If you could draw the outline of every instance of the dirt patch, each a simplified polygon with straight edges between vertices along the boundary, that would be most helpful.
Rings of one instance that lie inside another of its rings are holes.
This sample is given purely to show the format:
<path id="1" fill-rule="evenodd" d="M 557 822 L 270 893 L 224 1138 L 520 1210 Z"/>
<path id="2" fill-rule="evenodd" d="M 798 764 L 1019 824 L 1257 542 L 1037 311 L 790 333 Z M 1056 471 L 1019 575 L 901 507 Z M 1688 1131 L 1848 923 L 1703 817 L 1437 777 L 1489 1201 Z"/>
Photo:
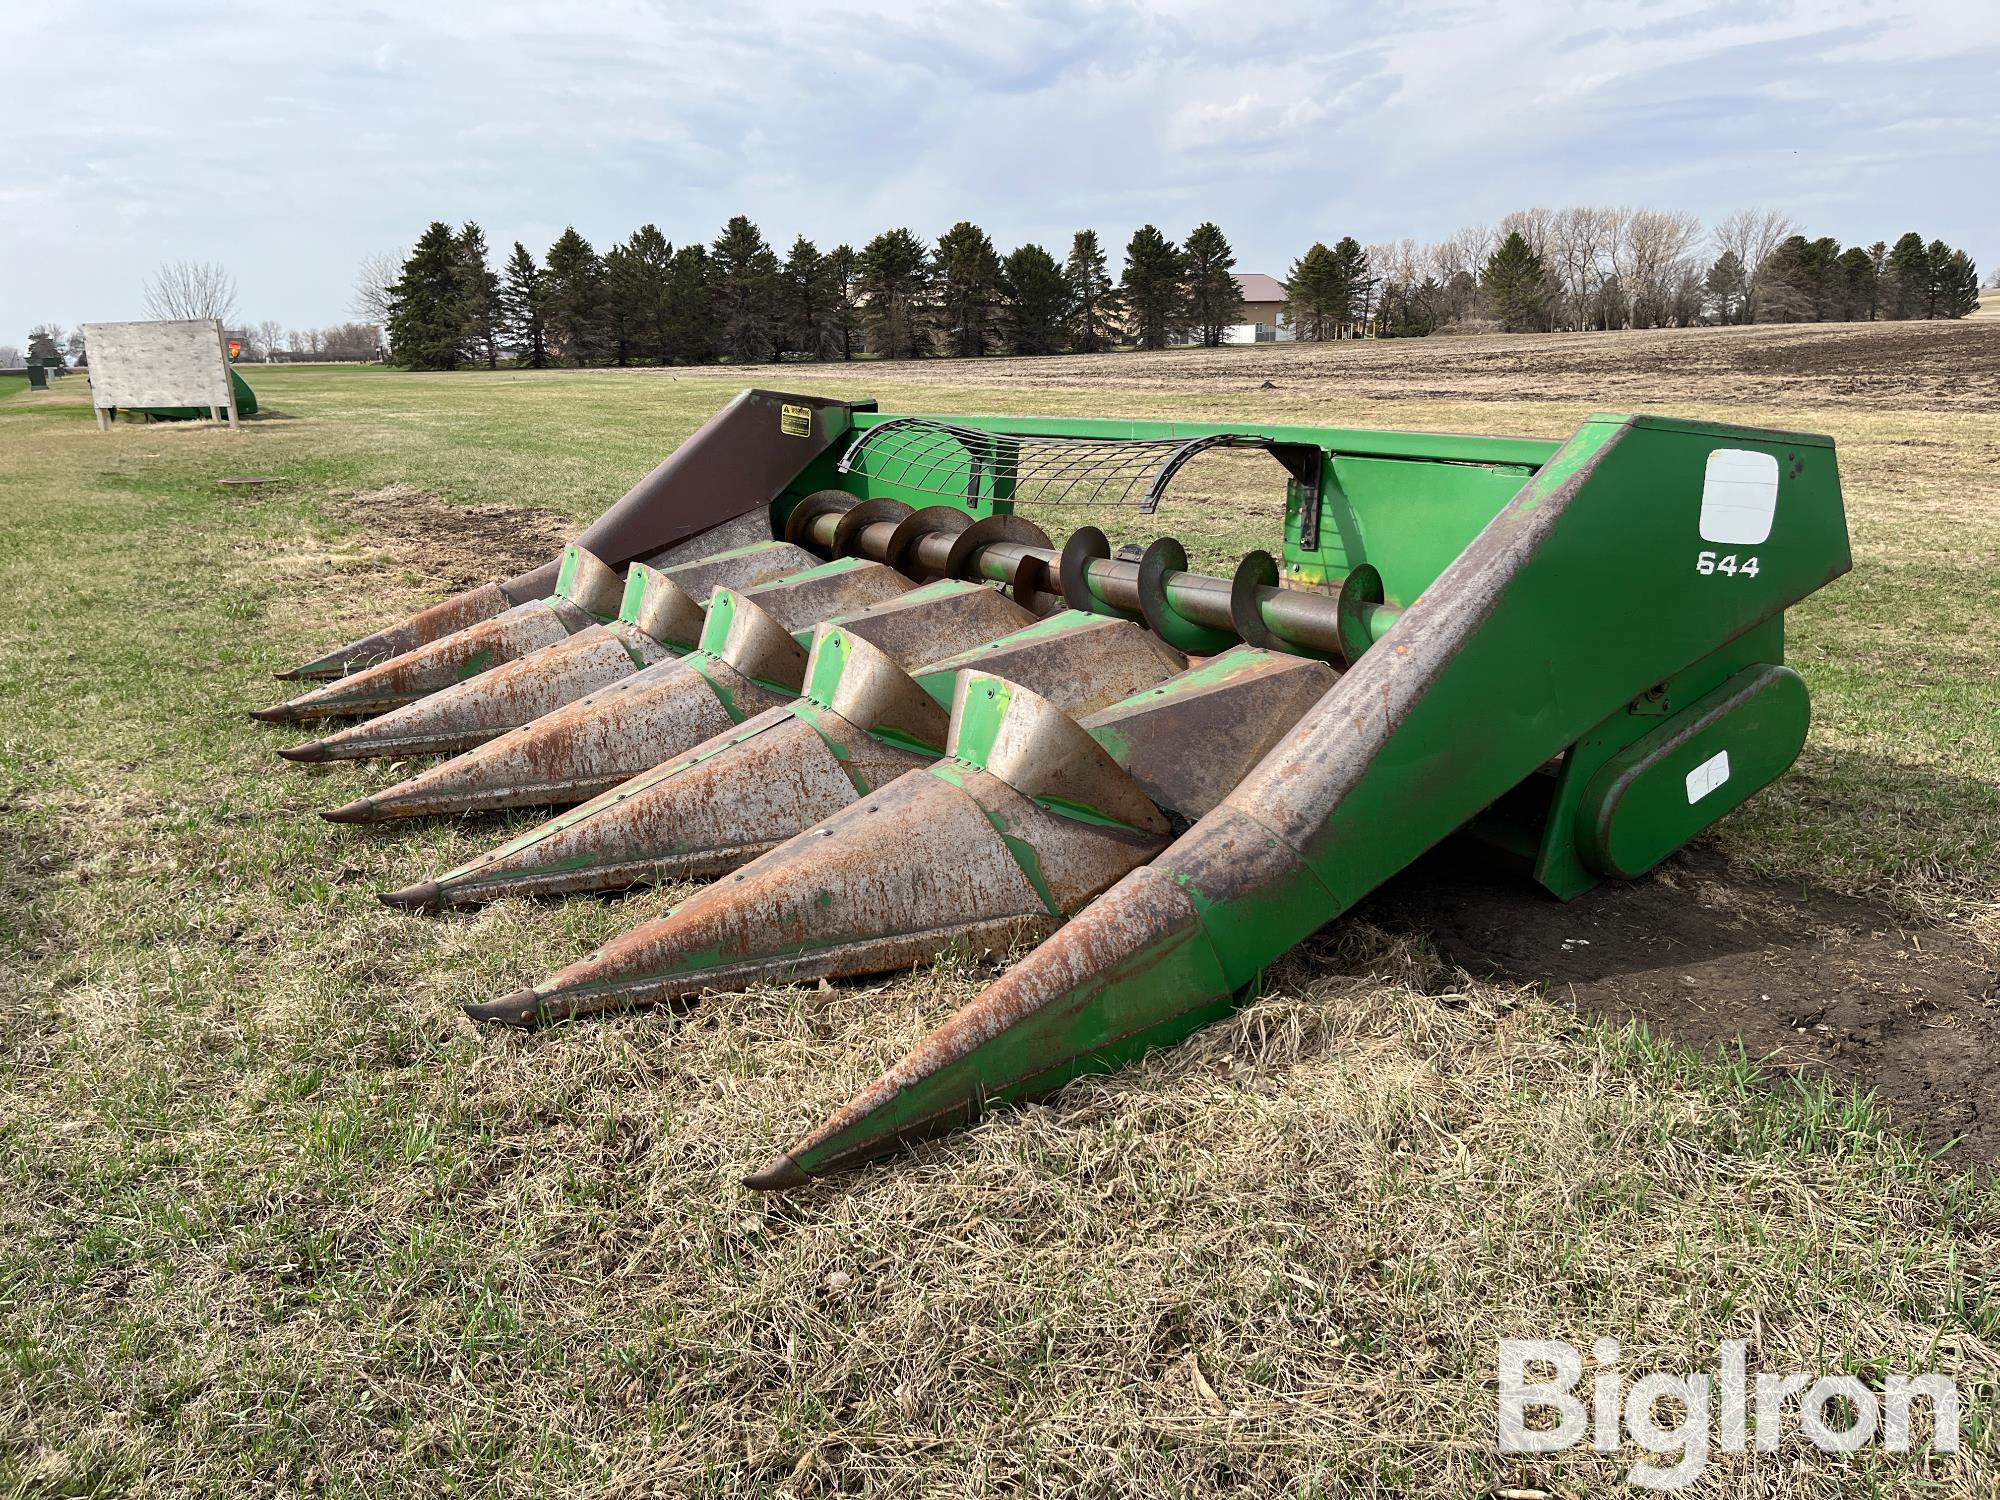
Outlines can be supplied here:
<path id="1" fill-rule="evenodd" d="M 335 513 L 355 522 L 367 544 L 399 562 L 419 560 L 441 595 L 481 583 L 512 576 L 549 560 L 558 553 L 575 529 L 572 522 L 549 511 L 500 505 L 454 505 L 427 491 L 405 484 L 375 490 L 335 492 L 331 497 Z"/>
<path id="2" fill-rule="evenodd" d="M 1618 1022 L 1635 1018 L 1683 1043 L 1707 1050 L 1737 1043 L 1774 1070 L 1823 1074 L 1858 1092 L 1874 1091 L 1898 1123 L 1963 1164 L 2000 1165 L 2000 1078 L 1989 1062 L 2000 1037 L 2000 956 L 1962 929 L 1913 927 L 1864 902 L 1806 884 L 1746 880 L 1711 849 L 1687 850 L 1641 881 L 1607 884 L 1566 905 L 1449 847 L 1415 866 L 1371 899 L 1366 914 L 1390 930 L 1422 934 L 1448 962 L 1476 977 L 1535 984 L 1587 1014 Z"/>

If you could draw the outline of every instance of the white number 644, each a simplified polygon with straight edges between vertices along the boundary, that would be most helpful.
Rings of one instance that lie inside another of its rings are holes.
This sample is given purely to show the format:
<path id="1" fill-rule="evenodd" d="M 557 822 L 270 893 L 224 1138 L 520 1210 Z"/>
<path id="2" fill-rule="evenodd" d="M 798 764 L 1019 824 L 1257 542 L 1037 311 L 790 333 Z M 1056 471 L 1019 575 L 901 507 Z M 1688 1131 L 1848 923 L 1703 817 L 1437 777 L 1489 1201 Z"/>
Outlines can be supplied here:
<path id="1" fill-rule="evenodd" d="M 1698 554 L 1695 571 L 1704 576 L 1717 574 L 1755 578 L 1759 572 L 1759 559 L 1753 554 L 1739 561 L 1736 553 L 1719 555 L 1715 551 L 1704 550 Z"/>

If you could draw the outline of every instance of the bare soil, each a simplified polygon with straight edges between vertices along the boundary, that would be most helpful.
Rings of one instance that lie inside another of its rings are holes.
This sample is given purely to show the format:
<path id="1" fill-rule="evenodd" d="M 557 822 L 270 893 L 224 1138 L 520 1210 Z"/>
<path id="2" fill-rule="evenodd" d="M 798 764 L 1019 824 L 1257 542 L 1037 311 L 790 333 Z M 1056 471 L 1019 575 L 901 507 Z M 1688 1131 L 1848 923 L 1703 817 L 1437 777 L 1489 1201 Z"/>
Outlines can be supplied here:
<path id="1" fill-rule="evenodd" d="M 403 484 L 382 489 L 334 494 L 333 501 L 340 514 L 357 522 L 362 536 L 390 564 L 420 566 L 440 597 L 484 582 L 505 578 L 540 564 L 559 553 L 576 528 L 570 520 L 547 510 L 496 504 L 459 506 L 427 491 Z"/>
<path id="2" fill-rule="evenodd" d="M 1581 403 L 1620 411 L 1662 402 L 1740 401 L 1759 405 L 2000 411 L 2000 319 L 1990 321 L 1877 324 L 1823 324 L 1523 335 L 1476 335 L 1318 344 L 1272 344 L 1117 355 L 869 363 L 864 366 L 771 366 L 757 384 L 822 375 L 852 384 L 864 373 L 867 386 L 961 381 L 982 386 L 1167 392 L 1188 395 L 1282 391 L 1288 402 L 1304 399 L 1409 401 L 1415 399 Z"/>
<path id="3" fill-rule="evenodd" d="M 2000 1165 L 2000 1077 L 1991 1062 L 2000 1039 L 2000 956 L 1962 928 L 1914 927 L 1877 907 L 1809 884 L 1767 882 L 1748 877 L 1708 847 L 1687 849 L 1640 881 L 1606 884 L 1565 905 L 1513 874 L 1494 869 L 1458 845 L 1447 845 L 1375 894 L 1362 913 L 1390 931 L 1422 936 L 1449 963 L 1475 978 L 1534 985 L 1583 1013 L 1620 1023 L 1633 1019 L 1704 1052 L 1740 1045 L 1774 1072 L 1825 1074 L 1857 1092 L 1873 1091 L 1898 1122 L 1962 1165 Z"/>

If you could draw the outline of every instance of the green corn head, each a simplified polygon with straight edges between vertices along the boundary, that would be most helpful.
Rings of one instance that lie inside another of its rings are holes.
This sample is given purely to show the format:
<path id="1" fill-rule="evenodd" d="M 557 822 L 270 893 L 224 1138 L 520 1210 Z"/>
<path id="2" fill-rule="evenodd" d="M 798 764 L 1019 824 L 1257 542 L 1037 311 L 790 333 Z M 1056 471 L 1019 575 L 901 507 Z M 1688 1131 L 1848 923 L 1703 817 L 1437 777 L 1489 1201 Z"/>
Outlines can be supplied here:
<path id="1" fill-rule="evenodd" d="M 542 982 L 470 1010 L 476 1018 L 524 1025 L 925 963 L 948 945 L 996 954 L 1038 945 L 873 1085 L 747 1180 L 785 1189 L 1179 1039 L 1252 995 L 1267 964 L 1451 834 L 1478 838 L 1561 899 L 1644 873 L 1783 772 L 1802 748 L 1810 713 L 1802 681 L 1783 662 L 1783 610 L 1846 571 L 1851 559 L 1830 439 L 1647 416 L 1593 415 L 1565 442 L 1282 426 L 885 415 L 872 406 L 747 390 L 546 567 L 463 594 L 285 675 L 321 683 L 260 719 L 359 719 L 288 753 L 299 760 L 443 754 L 408 781 L 325 814 L 342 823 L 544 806 L 550 818 L 471 862 L 382 897 L 419 910 L 699 878 L 703 891 Z M 1281 467 L 1288 500 L 1282 542 L 1220 578 L 1196 573 L 1171 537 L 1119 553 L 1096 527 L 1054 542 L 1022 513 L 1040 503 L 1124 502 L 1149 515 L 1188 459 L 1218 448 L 1263 452 Z"/>

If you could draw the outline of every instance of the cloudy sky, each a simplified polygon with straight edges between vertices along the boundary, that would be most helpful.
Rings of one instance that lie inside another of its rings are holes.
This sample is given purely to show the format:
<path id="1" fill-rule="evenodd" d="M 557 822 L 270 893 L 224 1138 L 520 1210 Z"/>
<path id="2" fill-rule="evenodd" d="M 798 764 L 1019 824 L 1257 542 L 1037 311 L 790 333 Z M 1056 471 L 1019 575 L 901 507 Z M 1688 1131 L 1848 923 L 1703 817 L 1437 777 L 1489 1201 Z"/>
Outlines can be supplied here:
<path id="1" fill-rule="evenodd" d="M 1602 203 L 1691 210 L 1711 220 L 1744 205 L 1781 207 L 1813 231 L 1860 243 L 1914 229 L 1968 248 L 1986 272 L 2000 257 L 2000 37 L 1990 0 L 1761 4 L 1754 0 L 1513 0 L 1509 3 L 1103 3 L 822 0 L 437 0 L 372 8 L 342 0 L 6 0 L 0 10 L 0 343 L 23 343 L 28 324 L 142 316 L 142 283 L 162 260 L 219 259 L 238 276 L 241 317 L 303 327 L 345 319 L 360 257 L 406 246 L 430 219 L 479 219 L 500 251 L 517 237 L 539 252 L 570 222 L 600 247 L 651 220 L 674 242 L 711 238 L 728 215 L 748 212 L 781 249 L 800 231 L 826 246 L 904 224 L 931 238 L 962 217 L 981 222 L 1005 251 L 1027 239 L 1061 251 L 1076 228 L 1094 226 L 1113 247 L 1148 220 L 1175 236 L 1212 217 L 1232 236 L 1242 269 L 1280 273 L 1313 239 L 1431 237 L 1532 204 Z"/>

